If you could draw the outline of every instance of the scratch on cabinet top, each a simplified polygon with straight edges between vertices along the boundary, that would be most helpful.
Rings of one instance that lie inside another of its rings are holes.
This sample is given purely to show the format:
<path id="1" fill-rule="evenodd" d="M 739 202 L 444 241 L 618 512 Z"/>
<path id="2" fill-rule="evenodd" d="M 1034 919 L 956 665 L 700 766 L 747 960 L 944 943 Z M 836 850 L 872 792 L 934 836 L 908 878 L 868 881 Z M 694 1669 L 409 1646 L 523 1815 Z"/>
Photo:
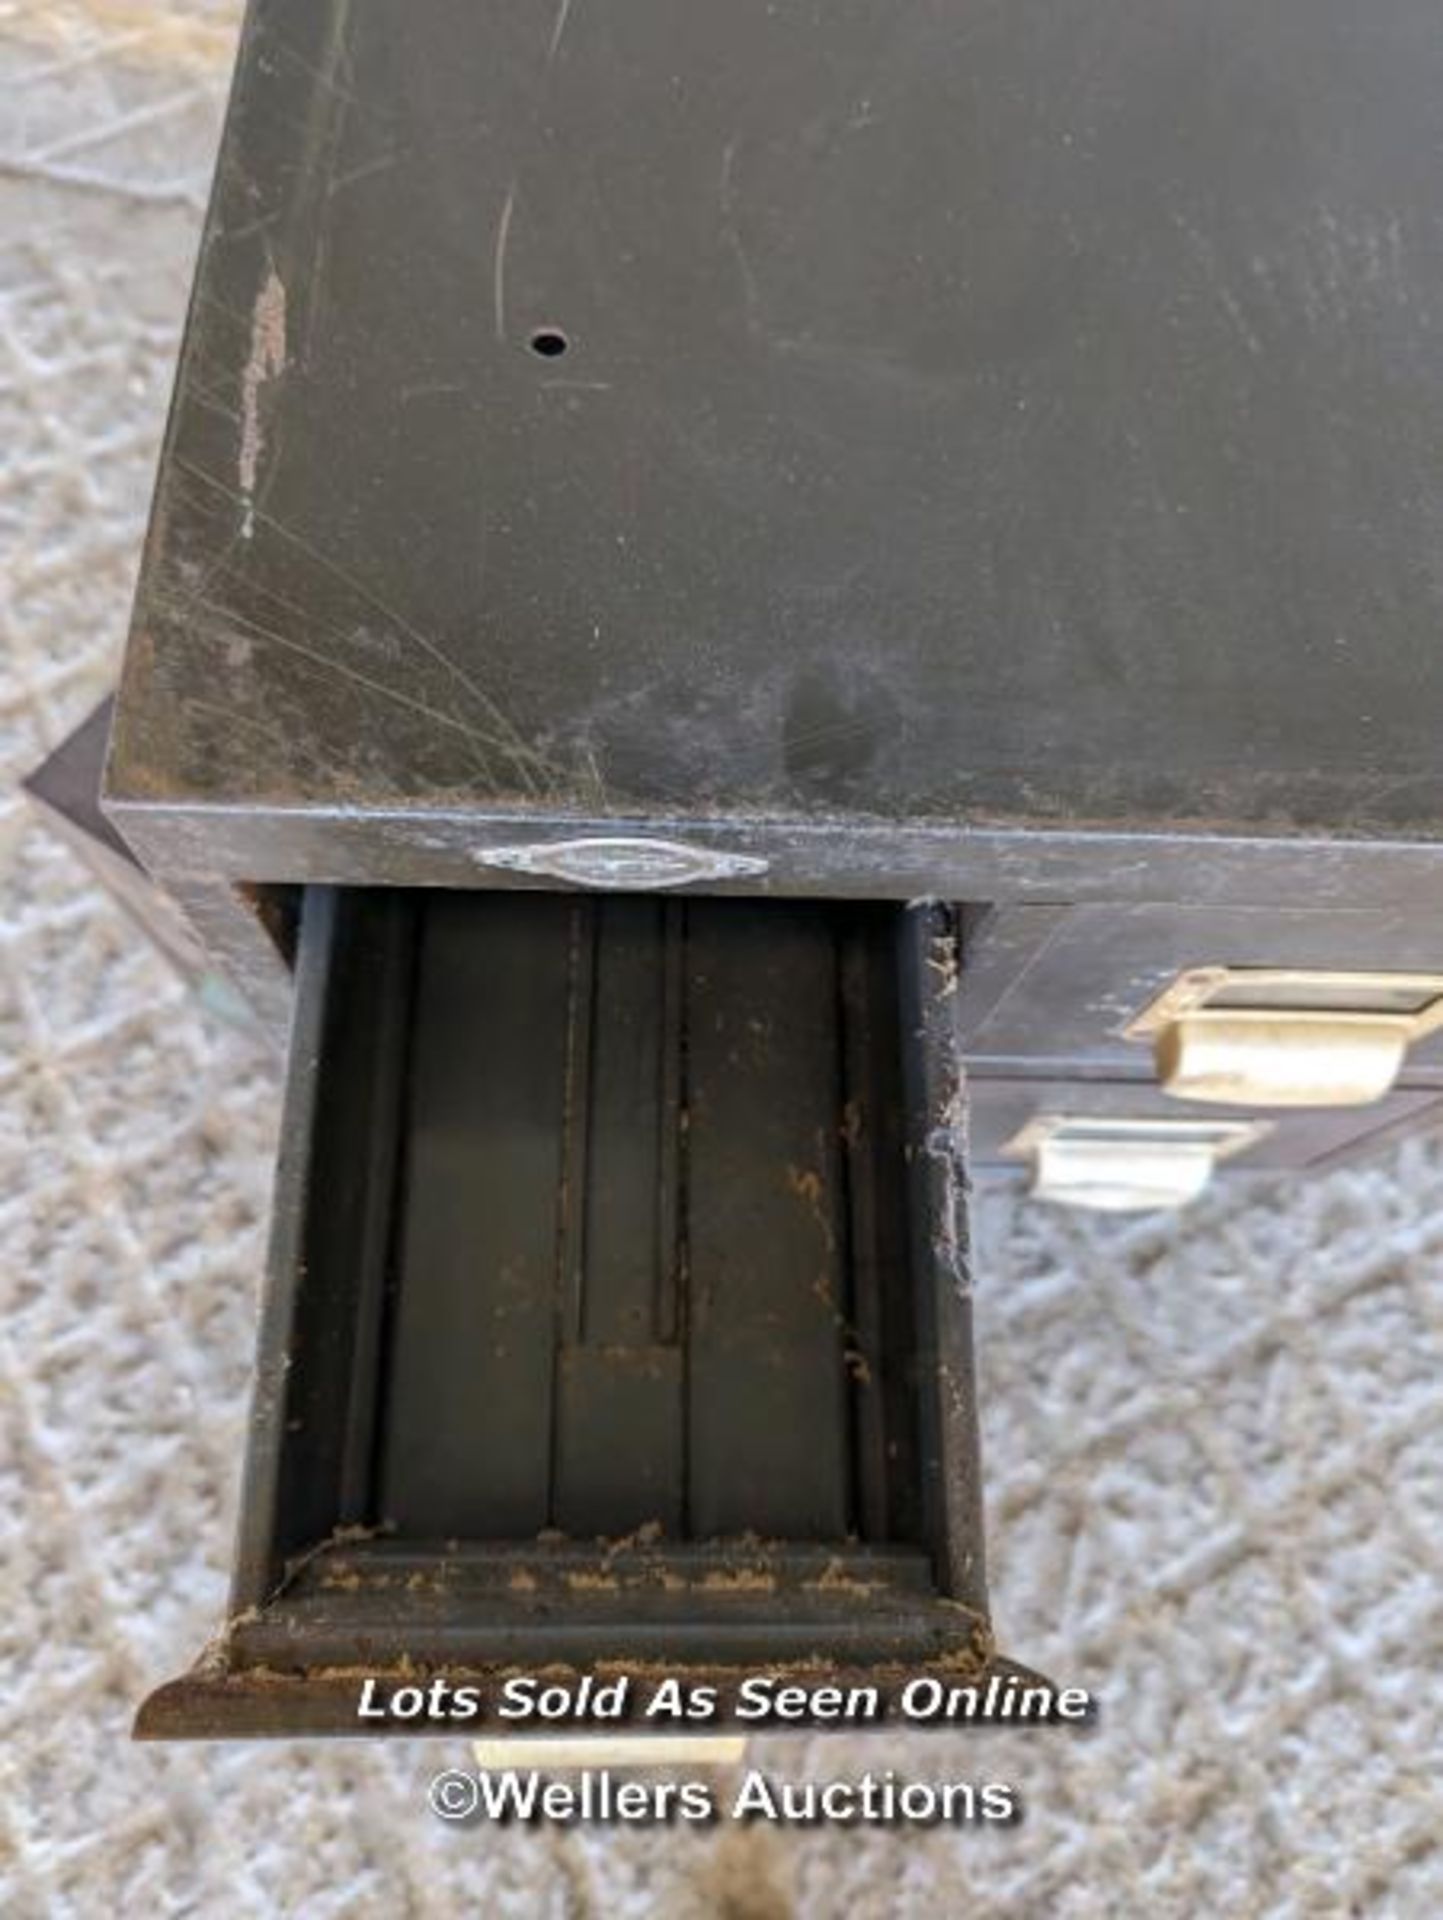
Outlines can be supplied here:
<path id="1" fill-rule="evenodd" d="M 241 378 L 241 428 L 238 461 L 238 480 L 244 511 L 242 538 L 251 539 L 254 529 L 254 498 L 258 465 L 264 442 L 260 413 L 261 391 L 267 381 L 281 377 L 287 365 L 286 327 L 287 323 L 286 291 L 273 265 L 258 291 L 252 312 L 249 354 Z"/>

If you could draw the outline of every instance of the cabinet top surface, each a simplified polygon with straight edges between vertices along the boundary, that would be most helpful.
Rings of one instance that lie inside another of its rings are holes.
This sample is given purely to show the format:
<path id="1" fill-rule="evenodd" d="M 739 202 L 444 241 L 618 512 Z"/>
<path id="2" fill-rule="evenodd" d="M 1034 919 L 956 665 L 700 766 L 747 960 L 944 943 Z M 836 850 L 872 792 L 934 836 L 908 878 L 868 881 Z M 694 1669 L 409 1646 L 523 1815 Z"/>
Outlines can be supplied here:
<path id="1" fill-rule="evenodd" d="M 499 811 L 550 818 L 1065 823 L 1433 837 L 1443 823 L 1443 40 L 1432 0 L 1043 0 L 699 6 L 674 0 L 478 9 L 467 0 L 307 7 L 253 5 L 205 237 L 124 678 L 110 782 L 122 801 Z"/>

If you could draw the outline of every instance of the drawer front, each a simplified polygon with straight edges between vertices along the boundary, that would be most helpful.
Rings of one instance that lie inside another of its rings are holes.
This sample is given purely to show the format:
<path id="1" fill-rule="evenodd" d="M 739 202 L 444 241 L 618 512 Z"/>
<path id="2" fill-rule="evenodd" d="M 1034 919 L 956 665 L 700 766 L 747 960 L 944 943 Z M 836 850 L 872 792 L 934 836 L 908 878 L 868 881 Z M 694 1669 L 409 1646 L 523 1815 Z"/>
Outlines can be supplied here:
<path id="1" fill-rule="evenodd" d="M 1009 1146 L 1042 1119 L 1061 1119 L 1158 1122 L 1165 1125 L 1195 1122 L 1202 1112 L 1170 1098 L 1148 1081 L 989 1078 L 975 1074 L 969 1076 L 970 1152 L 973 1174 L 982 1178 L 1024 1179 L 1030 1170 L 1026 1151 L 1009 1153 Z M 1443 1123 L 1443 1094 L 1430 1090 L 1398 1090 L 1366 1108 L 1260 1114 L 1255 1110 L 1219 1106 L 1206 1108 L 1206 1120 L 1260 1127 L 1257 1137 L 1219 1162 L 1220 1174 L 1286 1172 L 1315 1169 L 1384 1143 L 1398 1130 Z"/>
<path id="2" fill-rule="evenodd" d="M 1323 912 L 1285 907 L 1275 911 L 1229 910 L 1161 904 L 1136 906 L 1012 907 L 969 914 L 964 922 L 964 970 L 958 999 L 964 1051 L 975 1071 L 1024 1064 L 1150 1075 L 1149 1045 L 1125 1037 L 1125 1030 L 1181 973 L 1205 966 L 1356 971 L 1443 972 L 1443 912 Z M 1411 1047 L 1402 1082 L 1443 1082 L 1443 1032 L 1435 1032 Z"/>

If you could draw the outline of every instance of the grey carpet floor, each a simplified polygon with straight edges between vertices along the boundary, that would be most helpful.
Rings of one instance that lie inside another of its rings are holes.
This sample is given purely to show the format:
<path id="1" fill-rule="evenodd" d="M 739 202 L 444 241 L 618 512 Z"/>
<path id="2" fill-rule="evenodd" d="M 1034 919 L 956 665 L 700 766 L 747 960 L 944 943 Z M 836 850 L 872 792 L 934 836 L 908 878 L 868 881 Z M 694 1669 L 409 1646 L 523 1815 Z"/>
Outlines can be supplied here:
<path id="1" fill-rule="evenodd" d="M 999 1200 L 981 1208 L 983 1376 L 996 1611 L 1009 1650 L 1102 1696 L 1101 1725 L 1083 1737 L 1046 1732 L 756 1743 L 767 1766 L 819 1778 L 885 1763 L 917 1777 L 1005 1777 L 1020 1786 L 1027 1818 L 1009 1830 L 448 1831 L 423 1806 L 426 1779 L 465 1747 L 138 1750 L 125 1741 L 136 1699 L 195 1655 L 222 1609 L 278 1098 L 274 1074 L 202 1015 L 62 848 L 26 817 L 13 784 L 84 712 L 114 672 L 234 30 L 230 1 L 8 0 L 0 6 L 0 617 L 0 1250 L 0 1631 L 5 1737 L 0 1767 L 0 1877 L 6 1914 L 892 1915 L 1434 1915 L 1443 1911 L 1440 1666 L 1443 1645 L 1443 1153 L 1429 1142 L 1289 1192 L 1227 1188 L 1175 1221 L 1091 1222 Z"/>

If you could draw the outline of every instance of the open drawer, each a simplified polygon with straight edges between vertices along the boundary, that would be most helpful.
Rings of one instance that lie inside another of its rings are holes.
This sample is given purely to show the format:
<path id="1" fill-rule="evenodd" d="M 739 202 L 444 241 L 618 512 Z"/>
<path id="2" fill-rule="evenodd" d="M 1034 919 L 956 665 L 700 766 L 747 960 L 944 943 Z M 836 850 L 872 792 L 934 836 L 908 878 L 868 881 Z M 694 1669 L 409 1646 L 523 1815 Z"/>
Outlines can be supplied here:
<path id="1" fill-rule="evenodd" d="M 221 1641 L 199 1666 L 146 1701 L 136 1731 L 147 1738 L 395 1731 L 356 1718 L 362 1679 L 397 1685 L 429 1673 L 484 1681 L 514 1670 L 610 1674 L 659 1667 L 728 1687 L 758 1666 L 820 1677 L 941 1669 L 973 1679 L 992 1657 L 985 1597 L 954 1018 L 957 955 L 951 914 L 891 905 L 312 889 L 302 915 L 292 1066 L 232 1606 Z"/>

